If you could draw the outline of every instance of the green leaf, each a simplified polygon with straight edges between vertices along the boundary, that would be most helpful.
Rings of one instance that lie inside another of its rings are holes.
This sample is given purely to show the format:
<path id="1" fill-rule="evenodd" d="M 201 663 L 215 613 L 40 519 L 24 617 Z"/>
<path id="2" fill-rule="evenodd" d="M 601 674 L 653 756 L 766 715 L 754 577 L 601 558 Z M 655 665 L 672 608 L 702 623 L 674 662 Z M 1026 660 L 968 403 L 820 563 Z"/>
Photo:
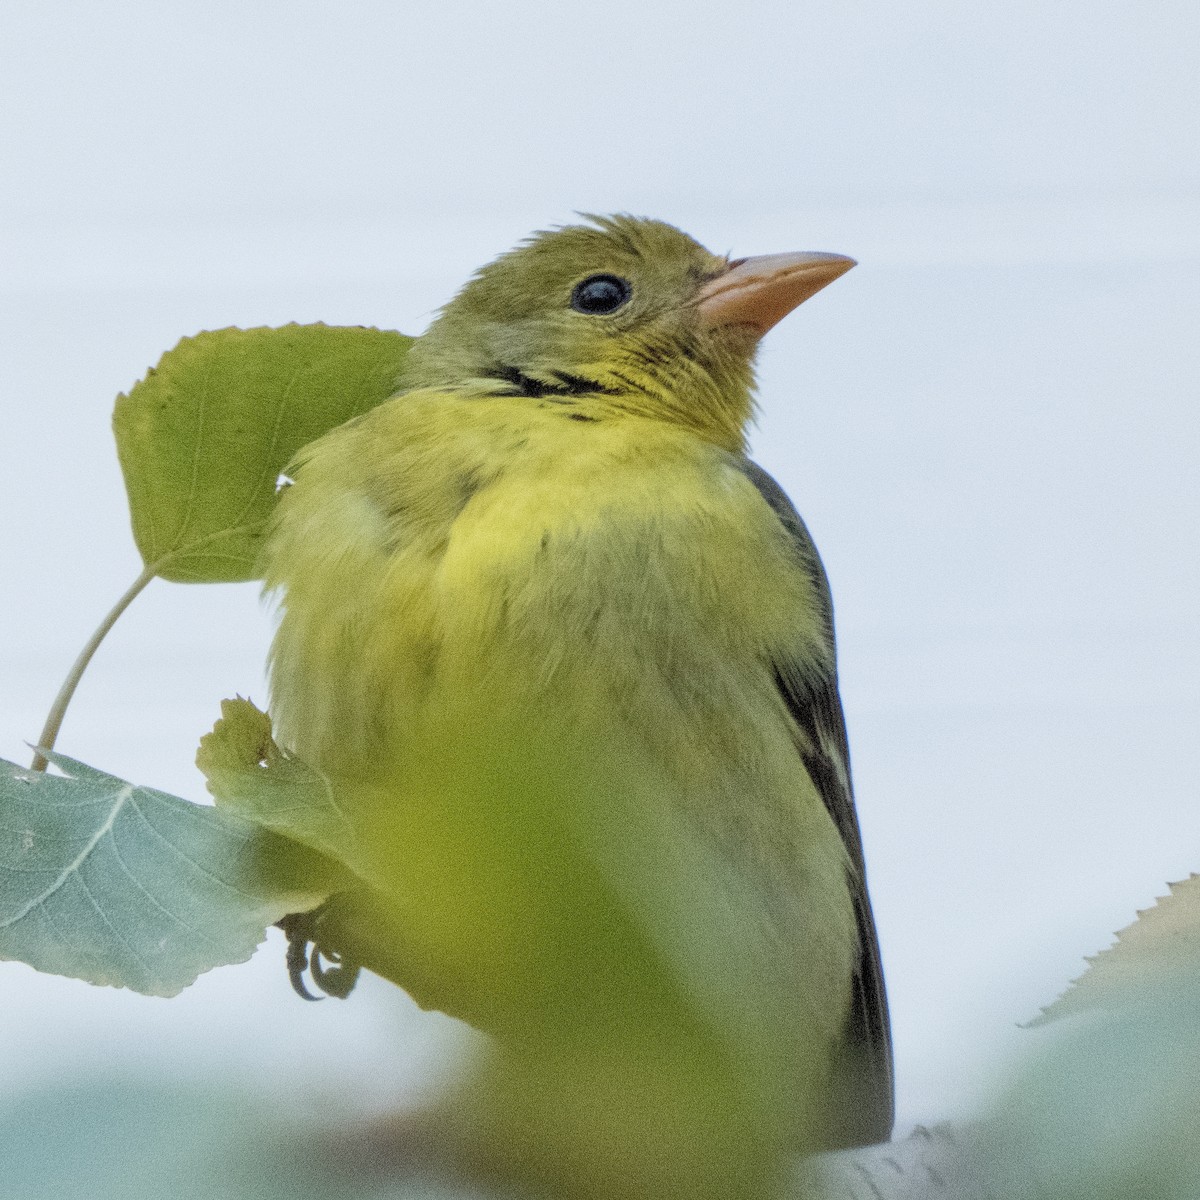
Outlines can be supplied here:
<path id="1" fill-rule="evenodd" d="M 1154 986 L 1117 989 L 1097 1000 L 1088 1018 L 1063 1025 L 1057 1038 L 1043 1042 L 981 1127 L 982 1162 L 988 1174 L 988 1195 L 1016 1200 L 1192 1200 L 1200 1194 L 1200 1093 L 1195 1085 L 1200 1067 L 1200 966 L 1194 956 L 1177 955 L 1165 974 L 1156 967 Z"/>
<path id="2" fill-rule="evenodd" d="M 256 578 L 259 547 L 275 500 L 277 479 L 300 447 L 393 395 L 412 339 L 400 333 L 368 328 L 293 324 L 281 328 L 225 329 L 182 339 L 128 394 L 117 397 L 113 425 L 129 500 L 135 542 L 147 566 L 162 578 L 182 582 L 234 582 Z"/>
<path id="3" fill-rule="evenodd" d="M 361 856 L 356 853 L 359 839 L 348 815 L 339 805 L 329 778 L 286 751 L 273 740 L 270 717 L 243 698 L 221 701 L 222 716 L 202 739 L 195 760 L 220 808 L 308 846 L 353 867 Z"/>
<path id="4" fill-rule="evenodd" d="M 1098 1009 L 1113 1009 L 1173 987 L 1184 972 L 1200 977 L 1200 875 L 1193 874 L 1186 880 L 1168 884 L 1169 893 L 1148 909 L 1139 911 L 1134 922 L 1117 933 L 1114 945 L 1089 958 L 1088 970 L 1031 1023 L 1035 1026 L 1073 1014 Z"/>
<path id="5" fill-rule="evenodd" d="M 47 775 L 0 760 L 0 958 L 20 960 L 39 970 L 159 996 L 175 995 L 209 968 L 248 959 L 270 925 L 288 913 L 312 909 L 328 895 L 333 875 L 329 864 L 312 853 L 226 813 L 128 782 L 62 756 L 48 756 L 67 776 Z"/>
<path id="6" fill-rule="evenodd" d="M 201 740 L 195 759 L 220 810 L 230 812 L 322 854 L 343 870 L 342 887 L 319 909 L 285 925 L 290 941 L 314 944 L 318 963 L 323 955 L 338 961 L 352 985 L 359 967 L 366 966 L 415 993 L 413 968 L 402 923 L 397 925 L 396 895 L 401 878 L 377 852 L 391 841 L 389 835 L 366 817 L 360 802 L 352 815 L 345 806 L 344 794 L 354 795 L 354 789 L 336 791 L 329 777 L 306 764 L 274 742 L 270 717 L 243 698 L 221 701 L 222 716 Z M 374 797 L 377 816 L 395 810 L 387 798 Z M 325 982 L 315 980 L 323 990 L 330 990 Z"/>

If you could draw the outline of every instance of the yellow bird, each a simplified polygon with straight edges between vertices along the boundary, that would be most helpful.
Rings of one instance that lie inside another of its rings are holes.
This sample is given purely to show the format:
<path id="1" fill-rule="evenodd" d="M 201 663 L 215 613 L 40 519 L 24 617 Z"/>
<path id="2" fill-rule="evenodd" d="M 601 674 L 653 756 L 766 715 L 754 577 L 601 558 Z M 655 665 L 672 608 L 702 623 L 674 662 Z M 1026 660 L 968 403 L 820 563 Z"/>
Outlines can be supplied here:
<path id="1" fill-rule="evenodd" d="M 812 1146 L 845 1146 L 888 1138 L 892 1122 L 892 1067 L 886 999 L 852 795 L 827 579 L 804 524 L 778 485 L 745 455 L 757 346 L 765 331 L 855 264 L 836 254 L 799 253 L 727 260 L 664 222 L 614 216 L 539 234 L 479 271 L 415 343 L 399 395 L 306 448 L 292 468 L 268 548 L 265 579 L 282 604 L 271 664 L 272 712 L 280 742 L 326 773 L 375 830 L 397 893 L 389 903 L 330 913 L 314 939 L 404 984 L 422 1003 L 460 1015 L 529 1050 L 587 1027 L 599 1046 L 639 1040 L 643 1050 L 682 1026 L 737 1031 L 730 1041 L 804 1079 L 796 1085 Z"/>

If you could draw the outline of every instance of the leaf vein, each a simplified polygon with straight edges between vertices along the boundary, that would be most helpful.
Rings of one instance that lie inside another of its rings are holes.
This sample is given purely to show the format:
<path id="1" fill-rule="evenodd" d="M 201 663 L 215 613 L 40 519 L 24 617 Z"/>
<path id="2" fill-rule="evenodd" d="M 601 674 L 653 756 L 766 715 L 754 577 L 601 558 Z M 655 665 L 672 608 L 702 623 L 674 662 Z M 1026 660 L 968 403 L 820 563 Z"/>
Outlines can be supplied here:
<path id="1" fill-rule="evenodd" d="M 149 984 L 155 977 L 148 963 L 137 949 L 120 931 L 111 921 L 93 894 L 81 872 L 78 876 L 78 881 L 95 912 L 114 938 L 123 945 L 142 971 L 145 982 Z"/>
<path id="2" fill-rule="evenodd" d="M 120 869 L 133 886 L 144 895 L 151 904 L 167 917 L 189 933 L 206 942 L 215 948 L 220 949 L 220 944 L 206 933 L 195 927 L 161 903 L 157 897 L 146 888 L 126 864 L 114 834 L 111 842 L 113 851 Z"/>
<path id="3" fill-rule="evenodd" d="M 200 463 L 202 457 L 205 422 L 209 400 L 209 389 L 214 370 L 213 364 L 209 362 L 206 367 L 202 384 L 198 390 L 196 430 L 194 436 L 194 449 L 192 457 L 192 469 L 184 514 L 175 538 L 177 544 L 182 542 L 192 518 L 196 504 Z"/>
<path id="4" fill-rule="evenodd" d="M 135 800 L 131 800 L 132 807 L 136 810 L 152 833 L 180 859 L 189 864 L 195 871 L 234 894 L 255 902 L 261 902 L 261 898 L 236 886 L 207 868 L 192 858 L 160 831 L 146 813 L 140 808 Z M 243 835 L 240 840 L 244 843 L 249 839 Z M 201 811 L 214 811 L 209 808 Z M 234 831 L 225 830 L 226 834 Z M 191 806 L 200 809 L 198 805 Z"/>
<path id="5" fill-rule="evenodd" d="M 0 922 L 0 929 L 8 928 L 18 923 L 36 907 L 42 904 L 64 886 L 73 873 L 77 872 L 101 840 L 112 828 L 117 816 L 126 803 L 130 801 L 135 789 L 133 785 L 127 783 L 117 794 L 116 801 L 106 819 L 96 832 L 92 835 L 74 860 L 66 866 L 50 886 L 38 895 L 30 899 L 27 904 L 14 915 Z"/>
<path id="6" fill-rule="evenodd" d="M 291 375 L 282 391 L 277 407 L 276 414 L 269 445 L 263 456 L 264 468 L 249 491 L 247 499 L 242 509 L 234 519 L 235 523 L 241 522 L 252 507 L 259 492 L 270 480 L 271 464 L 280 437 L 284 416 L 288 409 L 295 386 L 302 373 L 302 368 L 297 368 Z"/>

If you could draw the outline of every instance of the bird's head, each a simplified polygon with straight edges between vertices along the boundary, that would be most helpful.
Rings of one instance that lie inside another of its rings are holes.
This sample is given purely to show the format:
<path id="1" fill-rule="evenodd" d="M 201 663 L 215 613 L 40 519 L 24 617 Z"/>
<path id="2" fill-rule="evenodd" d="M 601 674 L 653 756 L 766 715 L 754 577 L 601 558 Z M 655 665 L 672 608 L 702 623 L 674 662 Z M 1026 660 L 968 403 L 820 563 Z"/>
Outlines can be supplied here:
<path id="1" fill-rule="evenodd" d="M 542 405 L 566 405 L 578 419 L 600 420 L 630 413 L 675 422 L 732 449 L 740 449 L 752 406 L 753 360 L 761 336 L 788 312 L 854 265 L 854 260 L 833 254 L 785 254 L 732 260 L 712 254 L 679 229 L 658 221 L 616 215 L 540 233 L 481 269 L 443 310 L 411 352 L 403 386 L 466 390 L 483 394 L 523 395 Z"/>

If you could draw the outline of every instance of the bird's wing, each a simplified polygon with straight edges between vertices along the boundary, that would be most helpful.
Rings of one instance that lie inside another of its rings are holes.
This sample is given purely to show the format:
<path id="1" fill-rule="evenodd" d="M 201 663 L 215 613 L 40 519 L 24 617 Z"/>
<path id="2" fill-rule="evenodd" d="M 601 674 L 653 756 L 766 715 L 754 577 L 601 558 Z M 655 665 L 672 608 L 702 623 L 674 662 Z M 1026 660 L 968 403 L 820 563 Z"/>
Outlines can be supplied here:
<path id="1" fill-rule="evenodd" d="M 796 746 L 845 844 L 849 865 L 849 879 L 860 944 L 843 1052 L 837 1066 L 831 1130 L 840 1147 L 868 1144 L 889 1139 L 894 1118 L 894 1081 L 889 1017 L 879 947 L 865 879 L 864 857 L 851 786 L 847 737 L 834 668 L 814 676 L 812 665 L 782 656 L 773 664 L 778 687 L 800 732 Z M 741 468 L 785 528 L 804 567 L 816 584 L 823 606 L 831 647 L 833 643 L 832 604 L 825 572 L 805 524 L 782 489 L 766 471 L 748 460 Z"/>

